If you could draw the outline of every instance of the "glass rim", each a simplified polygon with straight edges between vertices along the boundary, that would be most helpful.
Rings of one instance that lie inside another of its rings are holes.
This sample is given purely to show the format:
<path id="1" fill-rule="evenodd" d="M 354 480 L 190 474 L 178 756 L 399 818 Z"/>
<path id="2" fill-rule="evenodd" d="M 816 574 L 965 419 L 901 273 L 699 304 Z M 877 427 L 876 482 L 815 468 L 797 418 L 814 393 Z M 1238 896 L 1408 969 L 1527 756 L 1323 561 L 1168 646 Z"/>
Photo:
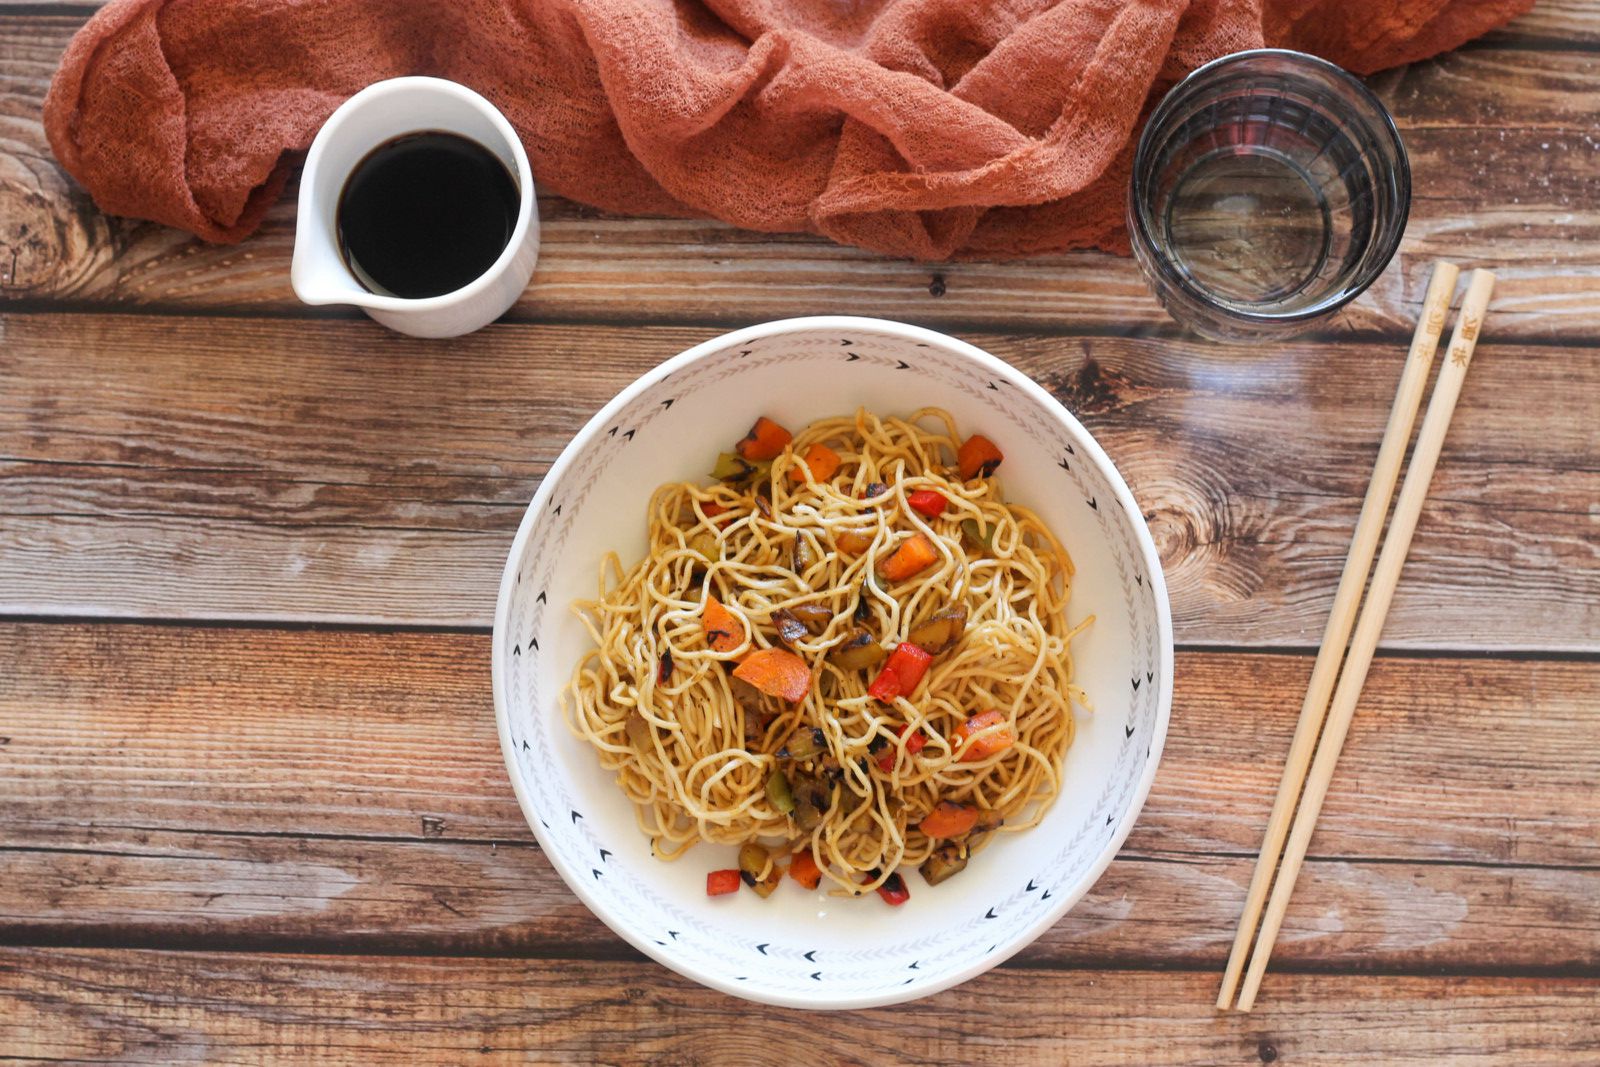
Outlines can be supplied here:
<path id="1" fill-rule="evenodd" d="M 1258 48 L 1238 51 L 1213 59 L 1191 71 L 1169 89 L 1144 125 L 1135 152 L 1129 186 L 1130 239 L 1145 248 L 1151 267 L 1188 297 L 1232 320 L 1253 325 L 1293 324 L 1319 318 L 1344 307 L 1367 290 L 1393 260 L 1405 233 L 1411 198 L 1411 173 L 1408 153 L 1390 111 L 1360 79 L 1335 63 L 1305 52 L 1279 48 Z M 1375 133 L 1388 139 L 1395 151 L 1394 184 L 1397 193 L 1395 211 L 1400 223 L 1377 246 L 1383 254 L 1346 291 L 1329 297 L 1308 308 L 1290 312 L 1253 312 L 1239 310 L 1193 284 L 1188 275 L 1176 269 L 1170 256 L 1160 250 L 1153 236 L 1142 193 L 1153 142 L 1151 134 L 1180 104 L 1183 90 L 1194 82 L 1226 66 L 1264 57 L 1282 58 L 1332 78 L 1350 88 L 1368 105 L 1378 120 Z"/>

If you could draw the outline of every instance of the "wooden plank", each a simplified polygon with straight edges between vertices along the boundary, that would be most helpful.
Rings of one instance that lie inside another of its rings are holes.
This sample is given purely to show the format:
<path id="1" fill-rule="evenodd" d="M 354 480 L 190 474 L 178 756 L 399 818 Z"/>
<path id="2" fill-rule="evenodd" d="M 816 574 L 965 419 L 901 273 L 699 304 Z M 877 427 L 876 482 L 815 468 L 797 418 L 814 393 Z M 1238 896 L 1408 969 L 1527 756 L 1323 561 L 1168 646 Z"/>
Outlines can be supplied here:
<path id="1" fill-rule="evenodd" d="M 396 338 L 369 322 L 17 314 L 0 317 L 0 610 L 12 613 L 288 619 L 487 626 L 508 542 L 544 471 L 588 416 L 638 374 L 707 335 L 707 329 L 498 326 L 452 343 Z M 1312 646 L 1319 637 L 1390 401 L 1401 347 L 1388 342 L 1301 342 L 1253 356 L 1182 341 L 976 335 L 970 337 L 1041 382 L 1082 418 L 1118 463 L 1148 517 L 1169 578 L 1179 641 L 1194 644 Z M 1491 332 L 1471 375 L 1384 639 L 1390 648 L 1593 650 L 1600 646 L 1600 582 L 1591 509 L 1600 492 L 1600 365 L 1590 350 L 1500 345 Z"/>
<path id="2" fill-rule="evenodd" d="M 1394 109 L 1410 146 L 1417 196 L 1399 262 L 1338 323 L 1336 328 L 1406 335 L 1432 259 L 1442 256 L 1495 265 L 1501 275 L 1495 302 L 1497 335 L 1507 338 L 1594 337 L 1600 330 L 1600 218 L 1592 190 L 1600 132 L 1593 105 L 1600 83 L 1592 55 L 1578 51 L 1530 51 L 1499 45 L 1479 47 L 1376 77 L 1374 85 Z M 1168 329 L 1170 322 L 1146 291 L 1131 261 L 1090 252 L 1051 256 L 1018 263 L 919 264 L 890 260 L 804 236 L 755 234 L 700 220 L 618 219 L 562 201 L 545 199 L 541 264 L 514 317 L 524 320 L 613 319 L 739 324 L 790 315 L 842 310 L 929 323 L 1081 332 Z M 306 314 L 287 287 L 293 223 L 292 195 L 274 210 L 262 232 L 242 246 L 211 247 L 159 226 L 104 218 L 52 162 L 39 123 L 39 106 L 60 51 L 81 20 L 75 16 L 11 15 L 0 20 L 0 54 L 8 60 L 0 81 L 0 244 L 16 254 L 9 268 L 0 254 L 0 292 L 37 306 L 144 307 Z"/>
<path id="3" fill-rule="evenodd" d="M 509 825 L 504 842 L 364 839 L 138 830 L 111 824 L 104 812 L 93 828 L 25 829 L 3 844 L 7 876 L 0 884 L 0 942 L 135 947 L 585 957 L 632 956 L 632 952 L 567 889 L 525 832 Z M 1600 968 L 1600 870 L 1317 859 L 1303 873 L 1273 959 L 1280 968 L 1415 970 L 1444 973 L 1551 973 Z M 1254 861 L 1249 856 L 1142 855 L 1129 849 L 1074 909 L 1017 958 L 1028 966 L 1119 966 L 1220 968 L 1226 959 Z M 785 891 L 771 905 L 783 909 L 801 899 Z"/>
<path id="4" fill-rule="evenodd" d="M 1213 1012 L 1215 974 L 1001 969 L 921 1002 L 848 1014 L 751 1007 L 650 964 L 388 957 L 262 956 L 235 954 L 0 949 L 0 1047 L 23 1058 L 222 1063 L 314 1057 L 322 1064 L 463 1063 L 768 1063 L 774 1049 L 802 1049 L 816 1063 L 881 1063 L 964 1064 L 1000 1055 L 1015 1064 L 1120 1063 L 1147 1065 L 1238 1062 L 1332 1063 L 1440 1059 L 1455 1063 L 1567 1064 L 1596 1054 L 1597 982 L 1581 978 L 1516 979 L 1299 975 L 1274 975 L 1255 1014 L 1219 1016 Z"/>
<path id="5" fill-rule="evenodd" d="M 1600 9 L 1586 0 L 1539 0 L 1532 9 L 1515 19 L 1503 29 L 1486 36 L 1484 41 L 1498 46 L 1529 46 L 1548 43 L 1567 48 L 1592 47 L 1600 44 Z"/>
<path id="6" fill-rule="evenodd" d="M 120 849 L 138 831 L 492 842 L 530 840 L 511 793 L 495 738 L 488 679 L 488 638 L 483 635 L 11 623 L 0 626 L 8 667 L 0 676 L 0 720 L 9 739 L 0 749 L 0 841 L 29 848 L 48 847 L 63 836 L 75 847 Z M 1600 868 L 1600 796 L 1590 787 L 1600 776 L 1600 662 L 1380 657 L 1374 667 L 1313 844 L 1317 857 Z M 1187 653 L 1180 655 L 1172 728 L 1160 773 L 1128 848 L 1136 855 L 1254 855 L 1310 668 L 1309 656 Z"/>

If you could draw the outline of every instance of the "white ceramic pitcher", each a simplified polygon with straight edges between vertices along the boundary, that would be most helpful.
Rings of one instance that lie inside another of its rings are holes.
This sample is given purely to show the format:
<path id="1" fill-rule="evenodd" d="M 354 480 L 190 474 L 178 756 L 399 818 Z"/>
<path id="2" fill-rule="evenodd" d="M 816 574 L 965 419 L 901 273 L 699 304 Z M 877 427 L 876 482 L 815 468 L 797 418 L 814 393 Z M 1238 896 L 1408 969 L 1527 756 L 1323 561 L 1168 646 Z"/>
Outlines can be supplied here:
<path id="1" fill-rule="evenodd" d="M 511 307 L 527 285 L 537 259 L 539 232 L 534 183 L 524 148 L 510 124 L 498 110 L 479 94 L 455 82 L 427 77 L 404 77 L 374 83 L 345 101 L 322 126 L 309 149 L 301 182 L 291 280 L 296 296 L 309 305 L 348 304 L 358 306 L 379 323 L 399 332 L 420 337 L 449 337 L 471 332 L 493 321 Z M 424 131 L 450 132 L 473 140 L 497 156 L 514 177 L 521 198 L 517 220 L 506 248 L 486 272 L 459 290 L 433 297 L 411 299 L 370 292 L 355 278 L 341 254 L 336 219 L 339 198 L 349 174 L 373 149 L 399 136 Z"/>

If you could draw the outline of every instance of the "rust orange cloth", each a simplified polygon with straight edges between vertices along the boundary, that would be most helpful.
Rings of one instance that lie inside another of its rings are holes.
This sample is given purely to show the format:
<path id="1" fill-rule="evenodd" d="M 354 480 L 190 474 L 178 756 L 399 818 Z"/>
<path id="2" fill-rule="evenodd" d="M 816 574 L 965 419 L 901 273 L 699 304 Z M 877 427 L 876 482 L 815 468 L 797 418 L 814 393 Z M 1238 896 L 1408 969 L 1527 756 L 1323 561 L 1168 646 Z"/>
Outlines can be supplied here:
<path id="1" fill-rule="evenodd" d="M 1266 44 L 1310 51 L 1363 74 L 1456 47 L 1530 7 L 1527 0 L 614 0 L 113 0 L 71 42 L 45 102 L 45 128 L 58 159 L 107 212 L 159 220 L 214 241 L 234 242 L 253 232 L 322 122 L 340 102 L 373 80 L 426 73 L 461 81 L 493 101 L 521 133 L 540 187 L 613 212 L 713 216 L 758 231 L 808 231 L 880 252 L 927 259 L 961 256 L 1003 257 L 1079 247 L 1122 248 L 1121 214 L 1133 136 L 1148 103 L 1194 66 L 1229 52 Z"/>

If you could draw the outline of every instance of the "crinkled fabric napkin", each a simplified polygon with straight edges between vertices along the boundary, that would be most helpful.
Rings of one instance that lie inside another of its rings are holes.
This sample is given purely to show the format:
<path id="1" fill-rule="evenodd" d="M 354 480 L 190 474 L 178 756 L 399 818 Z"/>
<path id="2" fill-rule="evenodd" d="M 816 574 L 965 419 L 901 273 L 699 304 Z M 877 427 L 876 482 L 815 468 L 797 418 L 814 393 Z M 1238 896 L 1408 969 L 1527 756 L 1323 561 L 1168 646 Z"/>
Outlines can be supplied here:
<path id="1" fill-rule="evenodd" d="M 1122 207 L 1134 136 L 1149 102 L 1199 64 L 1235 50 L 1270 45 L 1312 52 L 1362 74 L 1427 57 L 1496 27 L 1532 5 L 1529 0 L 544 0 L 113 0 L 71 42 L 45 102 L 45 128 L 58 159 L 107 212 L 153 219 L 219 242 L 236 242 L 254 231 L 322 122 L 340 102 L 372 81 L 426 73 L 463 82 L 495 103 L 522 134 L 540 188 L 614 212 L 714 217 L 762 231 L 806 231 L 880 252 L 917 258 L 1006 257 L 1081 247 L 1123 248 Z"/>

